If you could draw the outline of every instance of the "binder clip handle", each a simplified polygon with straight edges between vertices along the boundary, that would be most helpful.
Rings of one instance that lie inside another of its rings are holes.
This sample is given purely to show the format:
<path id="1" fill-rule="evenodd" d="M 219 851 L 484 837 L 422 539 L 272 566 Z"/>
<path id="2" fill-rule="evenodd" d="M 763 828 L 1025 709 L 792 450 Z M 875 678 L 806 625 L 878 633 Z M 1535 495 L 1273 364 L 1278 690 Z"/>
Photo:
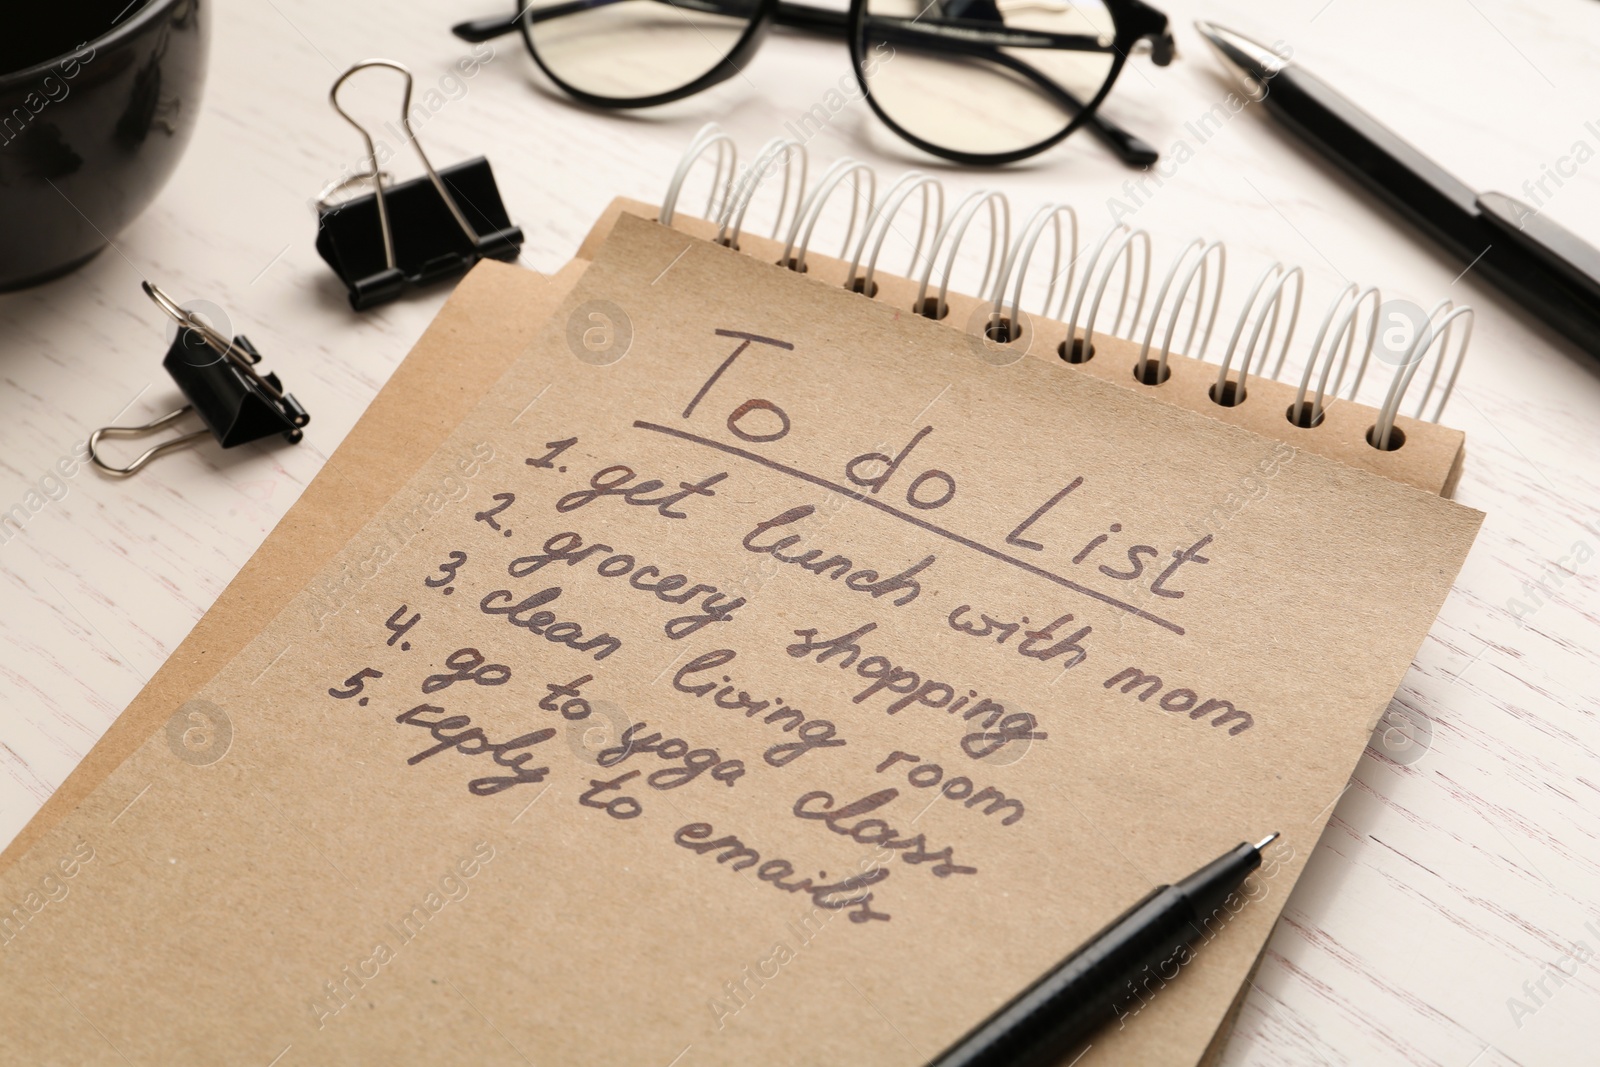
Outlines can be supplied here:
<path id="1" fill-rule="evenodd" d="M 338 100 L 339 90 L 350 77 L 365 69 L 384 67 L 398 72 L 404 77 L 404 88 L 399 121 L 406 138 L 415 150 L 429 179 L 463 233 L 476 248 L 483 243 L 426 155 L 410 124 L 410 112 L 414 81 L 413 75 L 406 66 L 394 60 L 375 58 L 356 63 L 338 77 L 330 89 L 329 100 L 336 112 L 358 131 L 366 147 L 369 171 L 356 177 L 370 178 L 373 184 L 387 270 L 398 277 L 396 284 L 404 284 L 396 259 L 393 229 L 389 214 L 382 173 L 378 164 L 374 142 L 368 130 L 343 109 Z M 368 279 L 369 287 L 386 288 L 376 279 Z"/>
<path id="2" fill-rule="evenodd" d="M 146 280 L 143 291 L 180 327 L 162 364 L 186 397 L 185 405 L 142 426 L 112 426 L 96 429 L 87 440 L 90 459 L 98 469 L 116 478 L 132 475 L 160 456 L 193 444 L 210 434 L 226 449 L 277 433 L 293 444 L 301 440 L 310 416 L 292 395 L 285 393 L 276 374 L 259 374 L 255 368 L 261 357 L 245 336 L 227 337 L 195 313 L 180 306 L 163 291 Z M 100 453 L 102 439 L 138 437 L 157 432 L 189 413 L 197 414 L 206 428 L 158 443 L 121 468 L 110 462 Z"/>
<path id="3" fill-rule="evenodd" d="M 131 427 L 111 426 L 98 428 L 88 437 L 88 450 L 90 459 L 98 469 L 113 477 L 127 477 L 139 471 L 153 460 L 169 452 L 187 447 L 208 435 L 209 431 L 204 429 L 192 432 L 156 445 L 143 452 L 125 467 L 118 467 L 106 461 L 100 453 L 100 442 L 105 437 L 133 438 L 156 432 L 194 410 L 193 405 L 186 404 L 180 408 L 141 426 Z"/>

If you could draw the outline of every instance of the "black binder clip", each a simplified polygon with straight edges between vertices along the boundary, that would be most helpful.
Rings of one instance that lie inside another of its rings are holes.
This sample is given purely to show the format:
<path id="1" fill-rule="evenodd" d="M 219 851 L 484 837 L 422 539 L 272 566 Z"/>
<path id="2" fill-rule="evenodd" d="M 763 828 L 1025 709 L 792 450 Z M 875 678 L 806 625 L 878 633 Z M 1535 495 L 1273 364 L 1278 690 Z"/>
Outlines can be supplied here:
<path id="1" fill-rule="evenodd" d="M 345 283 L 353 309 L 363 310 L 396 298 L 407 285 L 420 285 L 461 275 L 485 257 L 509 261 L 517 259 L 524 236 L 507 215 L 488 161 L 481 156 L 436 172 L 412 131 L 409 120 L 413 78 L 406 66 L 392 60 L 372 59 L 354 65 L 337 78 L 329 94 L 333 108 L 360 133 L 366 146 L 369 170 L 331 186 L 319 197 L 317 251 Z M 406 80 L 400 122 L 427 175 L 386 188 L 371 135 L 338 104 L 338 90 L 356 71 L 381 66 L 400 72 Z M 371 180 L 374 193 L 329 205 L 328 198 L 345 186 Z"/>
<path id="2" fill-rule="evenodd" d="M 299 443 L 310 417 L 293 396 L 284 392 L 276 374 L 259 375 L 254 366 L 262 357 L 243 335 L 230 340 L 194 313 L 179 306 L 165 292 L 148 282 L 143 283 L 144 292 L 181 327 L 162 363 L 188 401 L 183 407 L 140 427 L 102 427 L 91 434 L 88 441 L 89 459 L 101 470 L 115 477 L 131 476 L 159 456 L 191 444 L 210 434 L 226 449 L 277 433 L 290 443 Z M 142 453 L 126 467 L 112 466 L 100 454 L 100 441 L 107 437 L 137 437 L 160 430 L 191 411 L 198 415 L 206 428 L 163 442 Z"/>

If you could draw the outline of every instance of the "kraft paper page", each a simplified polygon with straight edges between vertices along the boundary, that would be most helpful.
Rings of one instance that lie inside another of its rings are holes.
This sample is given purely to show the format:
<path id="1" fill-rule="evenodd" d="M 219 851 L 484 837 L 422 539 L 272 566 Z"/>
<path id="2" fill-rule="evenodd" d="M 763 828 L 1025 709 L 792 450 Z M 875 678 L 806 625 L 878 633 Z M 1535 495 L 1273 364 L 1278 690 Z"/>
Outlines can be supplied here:
<path id="1" fill-rule="evenodd" d="M 1032 359 L 995 368 L 958 333 L 637 219 L 624 218 L 539 339 L 393 501 L 200 693 L 0 879 L 0 994 L 7 1006 L 0 1051 L 14 1062 L 866 1063 L 920 1065 L 1139 897 L 1241 841 L 1281 829 L 1284 840 L 1171 976 L 1152 975 L 1080 1063 L 1195 1063 L 1229 1007 L 1369 735 L 1449 589 L 1482 516 L 1465 508 Z"/>

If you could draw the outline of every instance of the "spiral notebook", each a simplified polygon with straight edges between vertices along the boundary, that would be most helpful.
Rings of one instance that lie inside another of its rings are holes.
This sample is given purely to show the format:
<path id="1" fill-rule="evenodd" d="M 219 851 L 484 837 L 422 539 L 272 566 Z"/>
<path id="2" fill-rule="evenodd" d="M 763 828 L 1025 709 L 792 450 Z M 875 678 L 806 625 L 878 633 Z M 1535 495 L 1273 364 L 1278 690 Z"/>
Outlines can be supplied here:
<path id="1" fill-rule="evenodd" d="M 0 874 L 0 993 L 9 1007 L 0 1047 L 7 1061 L 643 1063 L 923 1063 L 1155 883 L 1181 875 L 1230 844 L 1278 828 L 1285 844 L 1208 928 L 1181 975 L 1150 975 L 1080 1063 L 1197 1063 L 1229 1010 L 1372 729 L 1447 593 L 1482 516 L 1439 497 L 1454 457 L 1425 490 L 1083 372 L 1112 351 L 1111 339 L 1075 371 L 1043 347 L 1009 360 L 887 299 L 829 283 L 820 257 L 801 273 L 701 238 L 619 211 L 585 249 L 592 262 L 544 325 L 546 281 L 489 263 L 470 274 L 411 359 L 477 346 L 508 369 L 434 449 L 395 434 L 336 477 L 359 482 L 362 463 L 415 469 L 405 485 L 372 510 L 335 490 L 318 499 L 356 534 L 146 740 Z M 1431 424 L 1398 423 L 1403 458 Z M 282 554 L 293 530 L 276 531 L 262 551 Z"/>

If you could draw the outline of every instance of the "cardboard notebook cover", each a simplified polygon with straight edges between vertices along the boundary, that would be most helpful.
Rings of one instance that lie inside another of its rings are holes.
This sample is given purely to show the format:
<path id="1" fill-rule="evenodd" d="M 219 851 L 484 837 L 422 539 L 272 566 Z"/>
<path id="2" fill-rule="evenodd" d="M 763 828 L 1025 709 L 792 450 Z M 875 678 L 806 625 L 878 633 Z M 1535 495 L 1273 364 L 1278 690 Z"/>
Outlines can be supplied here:
<path id="1" fill-rule="evenodd" d="M 990 367 L 948 331 L 634 219 L 624 219 L 530 352 L 310 585 L 203 687 L 183 718 L 149 739 L 0 877 L 7 898 L 69 876 L 72 893 L 40 910 L 0 946 L 1 1051 L 14 1060 L 319 1061 L 642 1062 L 923 1062 L 1158 881 L 1172 880 L 1268 822 L 1287 838 L 1176 982 L 1153 984 L 1127 1026 L 1100 1037 L 1084 1062 L 1195 1062 L 1227 1011 L 1364 743 L 1449 587 L 1482 516 L 1428 495 L 1035 361 Z M 1108 523 L 1173 550 L 1163 580 L 1109 587 L 1140 555 L 1118 538 L 1105 567 L 1072 571 L 1065 552 Z M 1268 479 L 1268 494 L 1218 519 L 1218 496 L 1248 477 Z M 415 529 L 406 519 L 471 469 L 471 481 Z M 1085 476 L 1062 511 L 1016 509 L 1054 497 L 1074 470 Z M 1196 520 L 1217 527 L 1201 553 L 1184 539 Z M 221 748 L 200 724 L 230 724 Z"/>

